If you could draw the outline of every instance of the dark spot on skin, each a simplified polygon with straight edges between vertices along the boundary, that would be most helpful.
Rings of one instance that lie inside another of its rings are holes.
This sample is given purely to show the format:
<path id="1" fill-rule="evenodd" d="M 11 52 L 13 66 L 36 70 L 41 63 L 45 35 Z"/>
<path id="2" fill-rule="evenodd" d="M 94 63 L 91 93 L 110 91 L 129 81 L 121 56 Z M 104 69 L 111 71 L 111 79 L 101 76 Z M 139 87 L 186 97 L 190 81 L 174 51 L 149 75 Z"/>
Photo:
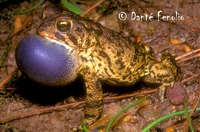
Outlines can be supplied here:
<path id="1" fill-rule="evenodd" d="M 125 69 L 128 71 L 132 70 L 128 67 L 128 68 Z"/>
<path id="2" fill-rule="evenodd" d="M 125 66 L 121 60 L 119 58 L 116 62 L 115 60 L 115 64 L 119 65 L 119 70 L 121 70 L 125 68 Z"/>
<path id="3" fill-rule="evenodd" d="M 115 74 L 113 70 L 109 68 L 113 75 L 114 74 Z"/>
<path id="4" fill-rule="evenodd" d="M 107 36 L 107 38 L 110 42 L 112 40 L 110 36 Z"/>
<path id="5" fill-rule="evenodd" d="M 58 40 L 63 40 L 61 41 L 65 42 L 65 38 L 57 32 L 56 31 L 55 36 Z"/>
<path id="6" fill-rule="evenodd" d="M 101 67 L 103 65 L 100 63 L 98 63 L 98 66 Z"/>
<path id="7" fill-rule="evenodd" d="M 99 46 L 101 49 L 101 44 L 99 40 L 97 39 L 96 38 L 94 43 L 93 41 L 93 45 Z"/>
<path id="8" fill-rule="evenodd" d="M 119 81 L 113 78 L 109 78 L 109 81 L 116 83 L 118 83 Z M 121 82 L 120 81 L 120 86 L 124 86 L 128 84 L 127 82 Z"/>
<path id="9" fill-rule="evenodd" d="M 136 66 L 135 65 L 135 63 L 133 62 L 129 65 L 132 67 Z"/>
<path id="10" fill-rule="evenodd" d="M 103 57 L 107 57 L 107 55 L 104 51 L 100 51 L 100 54 L 99 55 Z"/>
<path id="11" fill-rule="evenodd" d="M 85 114 L 85 117 L 90 118 L 97 118 L 96 115 L 97 114 Z"/>
<path id="12" fill-rule="evenodd" d="M 138 56 L 146 56 L 146 52 L 144 48 L 141 48 L 141 46 L 137 44 L 133 44 L 132 46 L 134 47 L 135 51 L 135 55 L 138 55 L 133 57 L 136 57 L 135 60 L 137 57 Z M 134 43 L 135 43 L 135 42 L 134 41 Z"/>
<path id="13" fill-rule="evenodd" d="M 98 31 L 97 29 L 94 30 L 97 35 L 100 36 L 104 33 L 103 32 L 99 27 Z"/>
<path id="14" fill-rule="evenodd" d="M 106 59 L 108 62 L 109 66 L 111 66 L 111 62 L 110 58 L 105 52 L 101 50 L 100 52 L 99 50 L 99 56 L 100 56 L 104 58 L 106 58 Z"/>
<path id="15" fill-rule="evenodd" d="M 42 31 L 46 32 L 47 28 L 52 26 L 53 24 L 52 23 L 47 21 L 48 22 L 43 21 L 43 24 L 41 24 L 38 30 L 38 32 L 44 32 Z"/>
<path id="16" fill-rule="evenodd" d="M 109 32 L 109 34 L 111 38 L 116 37 L 116 35 L 114 31 L 110 31 L 112 32 Z"/>
<path id="17" fill-rule="evenodd" d="M 121 54 L 118 50 L 117 52 L 117 56 L 120 56 Z"/>
<path id="18" fill-rule="evenodd" d="M 45 23 L 45 27 L 50 27 L 54 24 L 51 23 Z"/>
<path id="19" fill-rule="evenodd" d="M 82 61 L 87 61 L 87 58 L 86 58 L 82 56 L 80 57 Z"/>
<path id="20" fill-rule="evenodd" d="M 150 75 L 154 75 L 151 77 L 155 77 L 156 73 L 154 71 L 150 71 Z"/>
<path id="21" fill-rule="evenodd" d="M 131 80 L 132 80 L 132 76 L 129 76 L 128 79 Z"/>
<path id="22" fill-rule="evenodd" d="M 104 68 L 105 73 L 108 75 L 109 75 L 107 69 L 108 68 Z"/>
<path id="23" fill-rule="evenodd" d="M 126 76 L 122 76 L 122 79 L 125 80 L 128 76 L 127 74 Z"/>
<path id="24" fill-rule="evenodd" d="M 102 105 L 102 101 L 100 100 L 95 100 L 91 102 L 87 104 L 86 104 L 88 108 L 97 108 Z M 94 96 L 92 94 L 88 94 L 87 96 L 92 96 L 90 97 Z"/>
<path id="25" fill-rule="evenodd" d="M 92 32 L 98 36 L 101 36 L 103 32 L 100 28 L 98 29 L 95 28 L 91 26 L 90 27 L 88 30 L 91 32 Z"/>
<path id="26" fill-rule="evenodd" d="M 45 29 L 41 27 L 38 29 L 38 33 L 45 31 Z"/>
<path id="27" fill-rule="evenodd" d="M 82 28 L 78 27 L 75 28 L 77 29 L 73 30 L 77 32 L 82 32 Z"/>
<path id="28" fill-rule="evenodd" d="M 74 45 L 78 45 L 78 43 L 76 37 L 74 35 L 68 34 L 69 39 L 72 41 Z"/>
<path id="29" fill-rule="evenodd" d="M 89 70 L 89 67 L 87 66 L 86 65 L 84 69 L 87 71 Z"/>
<path id="30" fill-rule="evenodd" d="M 87 47 L 90 46 L 90 40 L 87 38 L 85 42 L 85 44 Z"/>
<path id="31" fill-rule="evenodd" d="M 171 76 L 168 74 L 162 74 L 157 77 L 162 78 L 167 78 Z"/>
<path id="32" fill-rule="evenodd" d="M 79 21 L 81 19 L 79 15 L 75 14 L 73 14 L 69 12 L 72 18 L 76 20 L 77 21 Z"/>
<path id="33" fill-rule="evenodd" d="M 91 58 L 94 58 L 94 56 L 95 55 L 91 54 Z"/>

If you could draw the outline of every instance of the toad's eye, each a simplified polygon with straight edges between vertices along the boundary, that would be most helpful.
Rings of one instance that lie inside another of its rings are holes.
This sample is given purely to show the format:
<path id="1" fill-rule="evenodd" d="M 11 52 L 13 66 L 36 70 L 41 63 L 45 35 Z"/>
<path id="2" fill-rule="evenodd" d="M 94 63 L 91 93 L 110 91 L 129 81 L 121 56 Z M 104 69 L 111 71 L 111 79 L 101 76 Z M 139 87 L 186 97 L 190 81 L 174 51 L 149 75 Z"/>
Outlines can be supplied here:
<path id="1" fill-rule="evenodd" d="M 72 28 L 72 22 L 66 19 L 58 19 L 55 24 L 56 27 L 58 31 L 61 31 L 59 32 L 64 33 L 68 31 Z"/>

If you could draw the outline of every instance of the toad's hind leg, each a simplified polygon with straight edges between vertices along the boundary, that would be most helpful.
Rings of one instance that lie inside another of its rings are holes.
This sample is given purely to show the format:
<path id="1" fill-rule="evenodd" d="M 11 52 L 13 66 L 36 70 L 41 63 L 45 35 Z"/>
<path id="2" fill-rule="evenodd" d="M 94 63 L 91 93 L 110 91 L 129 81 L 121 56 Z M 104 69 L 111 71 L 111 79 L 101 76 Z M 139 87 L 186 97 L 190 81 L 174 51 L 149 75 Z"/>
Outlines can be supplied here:
<path id="1" fill-rule="evenodd" d="M 86 93 L 86 103 L 85 116 L 83 120 L 83 123 L 87 125 L 87 126 L 93 124 L 100 116 L 102 109 L 102 102 L 103 94 L 102 87 L 97 77 L 94 76 L 96 75 L 85 75 L 84 77 L 85 81 Z"/>
<path id="2" fill-rule="evenodd" d="M 173 85 L 177 78 L 178 72 L 178 67 L 173 57 L 169 54 L 166 53 L 162 55 L 161 62 L 160 62 L 156 60 L 150 60 L 150 62 L 148 66 L 147 67 L 148 74 L 144 77 L 143 81 L 149 83 L 156 83 L 161 84 L 159 92 L 161 99 L 162 102 L 164 99 L 165 88 L 168 86 L 173 86 Z"/>

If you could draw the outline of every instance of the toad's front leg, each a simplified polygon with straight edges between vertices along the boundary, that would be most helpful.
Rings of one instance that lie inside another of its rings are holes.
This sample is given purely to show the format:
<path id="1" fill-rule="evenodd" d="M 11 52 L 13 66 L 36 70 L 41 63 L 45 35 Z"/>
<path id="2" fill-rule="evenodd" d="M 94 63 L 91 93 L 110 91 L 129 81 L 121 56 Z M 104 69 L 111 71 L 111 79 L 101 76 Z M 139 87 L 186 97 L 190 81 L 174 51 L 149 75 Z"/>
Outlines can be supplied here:
<path id="1" fill-rule="evenodd" d="M 93 74 L 88 74 L 84 75 L 84 76 L 86 91 L 86 103 L 85 116 L 83 120 L 83 123 L 87 125 L 87 126 L 93 124 L 99 117 L 101 113 L 102 109 L 102 103 L 103 93 L 101 85 L 99 80 L 97 76 Z"/>

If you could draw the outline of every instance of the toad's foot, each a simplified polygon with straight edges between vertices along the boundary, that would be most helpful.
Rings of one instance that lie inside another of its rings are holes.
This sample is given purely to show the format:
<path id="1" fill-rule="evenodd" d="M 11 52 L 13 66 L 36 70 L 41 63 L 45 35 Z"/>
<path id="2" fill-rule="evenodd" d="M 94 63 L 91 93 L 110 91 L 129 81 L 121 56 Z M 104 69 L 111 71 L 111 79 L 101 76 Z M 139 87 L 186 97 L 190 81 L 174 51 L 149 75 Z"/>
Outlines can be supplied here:
<path id="1" fill-rule="evenodd" d="M 165 101 L 164 100 L 165 95 L 165 91 L 167 87 L 173 87 L 174 86 L 174 82 L 170 82 L 172 83 L 163 83 L 159 88 L 159 94 L 161 102 Z"/>

